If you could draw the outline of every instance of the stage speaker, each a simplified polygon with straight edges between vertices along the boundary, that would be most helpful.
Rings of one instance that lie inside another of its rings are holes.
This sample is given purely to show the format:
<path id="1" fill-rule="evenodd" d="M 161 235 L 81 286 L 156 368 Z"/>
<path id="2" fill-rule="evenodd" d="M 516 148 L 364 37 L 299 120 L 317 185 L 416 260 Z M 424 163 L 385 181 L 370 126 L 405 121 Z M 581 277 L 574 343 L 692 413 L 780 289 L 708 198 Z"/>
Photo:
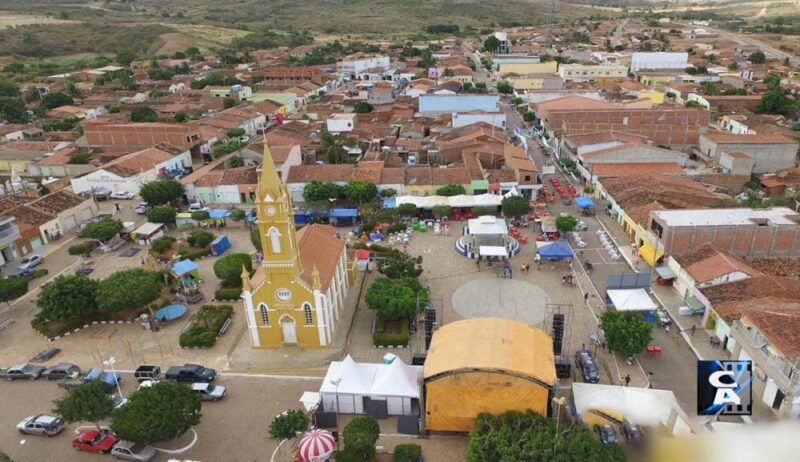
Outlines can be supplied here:
<path id="1" fill-rule="evenodd" d="M 565 318 L 564 314 L 558 313 L 553 315 L 552 333 L 554 354 L 559 356 L 562 352 L 563 348 L 563 342 L 564 326 Z"/>
<path id="2" fill-rule="evenodd" d="M 560 357 L 560 356 L 555 358 L 555 364 L 556 374 L 557 378 L 571 378 L 571 363 L 568 358 Z"/>

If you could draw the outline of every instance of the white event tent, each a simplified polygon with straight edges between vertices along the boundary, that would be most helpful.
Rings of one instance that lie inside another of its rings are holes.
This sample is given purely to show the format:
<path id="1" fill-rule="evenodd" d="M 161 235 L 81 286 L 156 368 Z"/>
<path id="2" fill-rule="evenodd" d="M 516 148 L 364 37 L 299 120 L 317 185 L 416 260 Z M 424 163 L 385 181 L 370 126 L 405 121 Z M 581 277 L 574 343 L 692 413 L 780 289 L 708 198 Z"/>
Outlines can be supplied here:
<path id="1" fill-rule="evenodd" d="M 419 388 L 418 381 L 422 374 L 422 367 L 407 365 L 397 357 L 389 364 L 357 363 L 349 355 L 342 361 L 332 361 L 319 391 L 325 411 L 355 414 L 365 414 L 364 397 L 374 401 L 386 401 L 388 415 L 410 415 L 412 411 L 412 400 L 419 400 Z"/>
<path id="2" fill-rule="evenodd" d="M 654 303 L 652 299 L 645 289 L 640 288 L 638 289 L 608 290 L 607 294 L 617 311 L 646 311 L 655 310 L 659 307 Z"/>
<path id="3" fill-rule="evenodd" d="M 430 196 L 399 196 L 395 198 L 395 205 L 398 206 L 409 203 L 414 205 L 418 208 L 429 209 L 435 206 L 450 206 L 456 208 L 485 207 L 497 207 L 501 205 L 503 197 L 499 195 L 491 194 L 484 194 L 480 195 L 473 195 L 439 196 L 438 195 Z"/>

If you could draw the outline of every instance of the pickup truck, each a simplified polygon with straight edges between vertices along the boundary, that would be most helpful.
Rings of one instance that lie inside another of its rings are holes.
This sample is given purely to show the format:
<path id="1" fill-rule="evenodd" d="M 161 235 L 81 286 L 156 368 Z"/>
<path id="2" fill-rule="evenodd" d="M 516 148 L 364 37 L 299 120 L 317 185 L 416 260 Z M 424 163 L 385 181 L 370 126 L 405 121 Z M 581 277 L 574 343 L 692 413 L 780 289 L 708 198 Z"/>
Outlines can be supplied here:
<path id="1" fill-rule="evenodd" d="M 197 382 L 201 382 L 208 383 L 213 381 L 216 375 L 216 371 L 214 369 L 206 368 L 200 365 L 187 363 L 182 366 L 173 366 L 168 369 L 164 377 L 169 380 L 175 380 L 181 382 L 188 382 L 192 383 Z"/>
<path id="2" fill-rule="evenodd" d="M 154 380 L 159 378 L 161 371 L 160 367 L 156 365 L 140 365 L 134 372 L 134 378 L 141 382 L 149 380 Z"/>
<path id="3" fill-rule="evenodd" d="M 0 378 L 8 380 L 24 379 L 35 380 L 39 378 L 45 370 L 45 368 L 40 366 L 36 366 L 29 364 L 19 364 L 6 369 L 0 369 Z"/>

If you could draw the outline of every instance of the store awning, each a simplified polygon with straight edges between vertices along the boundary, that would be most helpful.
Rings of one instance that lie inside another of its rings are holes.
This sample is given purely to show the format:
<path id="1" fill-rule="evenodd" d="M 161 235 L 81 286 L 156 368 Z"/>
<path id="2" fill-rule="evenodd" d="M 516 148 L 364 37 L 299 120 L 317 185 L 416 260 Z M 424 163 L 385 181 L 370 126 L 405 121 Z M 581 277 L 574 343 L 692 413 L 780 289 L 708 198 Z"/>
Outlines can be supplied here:
<path id="1" fill-rule="evenodd" d="M 651 266 L 655 266 L 656 261 L 663 256 L 663 252 L 656 249 L 653 244 L 649 242 L 645 242 L 639 249 L 639 255 Z"/>
<path id="2" fill-rule="evenodd" d="M 697 298 L 693 296 L 687 298 L 684 302 L 688 308 L 689 307 L 693 314 L 701 314 L 705 312 L 705 307 L 703 303 Z"/>
<path id="3" fill-rule="evenodd" d="M 655 270 L 661 278 L 666 279 L 672 279 L 676 277 L 675 273 L 668 267 L 666 266 L 660 266 L 655 268 Z"/>
<path id="4" fill-rule="evenodd" d="M 505 247 L 499 246 L 479 246 L 479 254 L 482 256 L 500 256 L 504 257 L 508 256 L 507 252 Z"/>

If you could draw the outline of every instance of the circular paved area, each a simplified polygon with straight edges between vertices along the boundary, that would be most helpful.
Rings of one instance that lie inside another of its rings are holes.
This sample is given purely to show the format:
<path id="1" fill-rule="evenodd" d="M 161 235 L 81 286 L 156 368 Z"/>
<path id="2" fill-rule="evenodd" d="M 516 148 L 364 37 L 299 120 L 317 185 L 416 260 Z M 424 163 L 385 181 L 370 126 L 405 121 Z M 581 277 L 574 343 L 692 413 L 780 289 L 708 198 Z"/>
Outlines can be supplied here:
<path id="1" fill-rule="evenodd" d="M 452 296 L 452 306 L 457 313 L 465 318 L 494 317 L 510 319 L 524 322 L 530 325 L 541 326 L 546 313 L 546 308 L 549 298 L 544 290 L 534 284 L 522 280 L 499 278 L 483 278 L 468 282 L 455 290 Z"/>

